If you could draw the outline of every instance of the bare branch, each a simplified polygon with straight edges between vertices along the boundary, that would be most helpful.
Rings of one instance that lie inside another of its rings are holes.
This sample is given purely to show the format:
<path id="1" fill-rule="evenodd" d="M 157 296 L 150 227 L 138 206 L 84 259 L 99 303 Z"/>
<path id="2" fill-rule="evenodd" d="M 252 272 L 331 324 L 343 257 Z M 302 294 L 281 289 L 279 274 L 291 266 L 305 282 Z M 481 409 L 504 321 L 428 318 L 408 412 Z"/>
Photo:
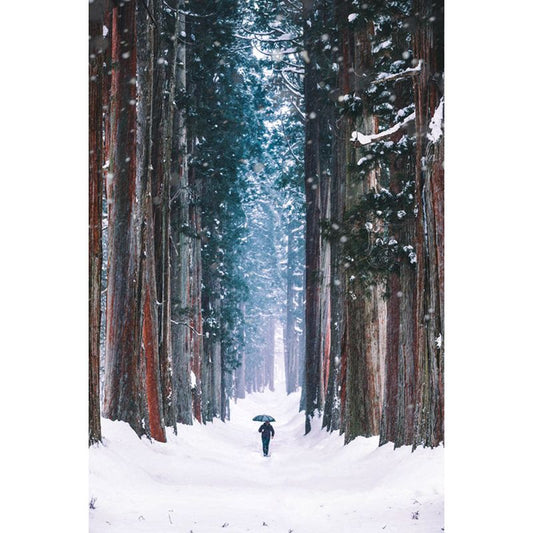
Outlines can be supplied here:
<path id="1" fill-rule="evenodd" d="M 306 118 L 305 113 L 302 112 L 295 102 L 291 99 L 290 101 L 291 105 L 295 108 L 304 123 Z"/>
<path id="2" fill-rule="evenodd" d="M 298 163 L 302 163 L 304 161 L 296 155 L 291 144 L 286 131 L 285 126 L 283 121 L 281 121 L 282 131 L 283 129 L 283 135 L 290 152 L 294 160 Z"/>
<path id="3" fill-rule="evenodd" d="M 293 63 L 292 63 L 285 58 L 281 58 L 278 62 L 280 65 L 284 65 L 288 67 L 289 68 L 299 68 L 299 64 Z M 304 73 L 305 72 L 302 72 L 302 76 Z"/>
<path id="4" fill-rule="evenodd" d="M 153 24 L 156 29 L 159 29 L 153 15 L 151 11 L 148 7 L 145 0 L 142 0 L 142 3 L 150 18 Z"/>
<path id="5" fill-rule="evenodd" d="M 198 332 L 197 330 L 188 324 L 184 322 L 178 322 L 171 319 L 171 323 L 177 325 L 183 325 L 187 327 L 192 330 L 195 334 L 199 336 L 203 336 L 203 334 Z"/>

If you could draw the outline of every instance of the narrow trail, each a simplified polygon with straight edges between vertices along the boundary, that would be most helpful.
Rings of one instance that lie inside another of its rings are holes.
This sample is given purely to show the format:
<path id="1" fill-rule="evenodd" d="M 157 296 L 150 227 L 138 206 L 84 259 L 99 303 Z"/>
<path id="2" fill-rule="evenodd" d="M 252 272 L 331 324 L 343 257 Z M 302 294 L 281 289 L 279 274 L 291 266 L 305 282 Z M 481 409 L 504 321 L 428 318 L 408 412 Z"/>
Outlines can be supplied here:
<path id="1" fill-rule="evenodd" d="M 210 425 L 179 426 L 177 436 L 168 431 L 168 442 L 164 444 L 138 439 L 126 423 L 103 421 L 104 445 L 91 450 L 90 497 L 95 499 L 90 514 L 90 532 L 154 532 L 173 531 L 186 533 L 237 532 L 255 532 L 298 533 L 396 531 L 440 532 L 444 526 L 443 505 L 443 449 L 414 451 L 407 447 L 393 451 L 392 445 L 379 447 L 377 438 L 359 438 L 345 447 L 341 436 L 321 431 L 318 419 L 309 435 L 303 437 L 304 415 L 298 412 L 299 394 L 286 395 L 278 383 L 278 391 L 253 394 L 231 406 L 231 420 L 225 423 L 216 420 Z M 263 457 L 258 422 L 252 422 L 253 416 L 263 413 L 274 415 L 276 435 L 271 442 L 271 457 Z"/>

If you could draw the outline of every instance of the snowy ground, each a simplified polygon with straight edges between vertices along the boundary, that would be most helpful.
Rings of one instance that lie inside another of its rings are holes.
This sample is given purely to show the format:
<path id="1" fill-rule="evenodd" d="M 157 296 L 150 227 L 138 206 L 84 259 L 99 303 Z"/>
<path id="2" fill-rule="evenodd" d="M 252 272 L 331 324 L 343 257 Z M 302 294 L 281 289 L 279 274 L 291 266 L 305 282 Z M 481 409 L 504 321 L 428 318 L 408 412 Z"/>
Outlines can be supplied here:
<path id="1" fill-rule="evenodd" d="M 126 423 L 103 420 L 104 445 L 90 449 L 90 494 L 95 508 L 90 510 L 90 532 L 177 532 L 181 533 L 242 532 L 300 533 L 433 532 L 439 532 L 444 529 L 443 488 L 444 484 L 443 449 L 418 449 L 413 454 L 408 446 L 394 451 L 392 445 L 378 446 L 378 438 L 359 438 L 345 447 L 341 436 L 321 431 L 317 420 L 310 435 L 303 437 L 304 415 L 298 412 L 299 394 L 285 395 L 282 390 L 252 395 L 232 406 L 231 422 L 223 423 L 217 420 L 207 425 L 179 426 L 177 436 L 167 429 L 168 443 L 163 444 L 138 438 Z M 271 442 L 271 457 L 263 457 L 257 423 L 250 419 L 261 412 L 276 417 L 276 436 Z"/>

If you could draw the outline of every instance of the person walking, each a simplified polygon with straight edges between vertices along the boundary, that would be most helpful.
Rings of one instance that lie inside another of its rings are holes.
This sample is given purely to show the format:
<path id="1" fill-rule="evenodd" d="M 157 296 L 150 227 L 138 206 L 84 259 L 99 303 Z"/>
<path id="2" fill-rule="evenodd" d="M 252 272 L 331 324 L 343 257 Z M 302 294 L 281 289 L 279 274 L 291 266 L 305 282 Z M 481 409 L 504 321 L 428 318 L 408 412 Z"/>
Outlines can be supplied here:
<path id="1" fill-rule="evenodd" d="M 269 448 L 269 444 L 271 435 L 273 439 L 275 433 L 274 429 L 270 423 L 267 421 L 262 424 L 258 430 L 261 434 L 263 448 L 263 452 L 264 456 L 268 456 Z"/>

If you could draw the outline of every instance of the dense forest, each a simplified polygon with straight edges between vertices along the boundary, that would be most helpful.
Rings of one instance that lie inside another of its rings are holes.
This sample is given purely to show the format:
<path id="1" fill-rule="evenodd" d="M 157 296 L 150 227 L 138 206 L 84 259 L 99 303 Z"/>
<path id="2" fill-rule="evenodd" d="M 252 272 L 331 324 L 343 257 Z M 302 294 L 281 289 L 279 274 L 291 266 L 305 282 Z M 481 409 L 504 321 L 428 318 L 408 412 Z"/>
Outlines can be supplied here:
<path id="1" fill-rule="evenodd" d="M 89 445 L 101 441 L 100 416 L 127 422 L 138 435 L 165 442 L 169 427 L 231 418 L 231 402 L 274 386 L 274 335 L 282 327 L 287 394 L 300 392 L 307 434 L 317 418 L 330 431 L 341 431 L 347 443 L 359 436 L 380 435 L 380 443 L 435 447 L 444 440 L 444 6 L 441 0 L 404 0 L 364 2 L 349 0 L 92 0 L 89 15 Z"/>

